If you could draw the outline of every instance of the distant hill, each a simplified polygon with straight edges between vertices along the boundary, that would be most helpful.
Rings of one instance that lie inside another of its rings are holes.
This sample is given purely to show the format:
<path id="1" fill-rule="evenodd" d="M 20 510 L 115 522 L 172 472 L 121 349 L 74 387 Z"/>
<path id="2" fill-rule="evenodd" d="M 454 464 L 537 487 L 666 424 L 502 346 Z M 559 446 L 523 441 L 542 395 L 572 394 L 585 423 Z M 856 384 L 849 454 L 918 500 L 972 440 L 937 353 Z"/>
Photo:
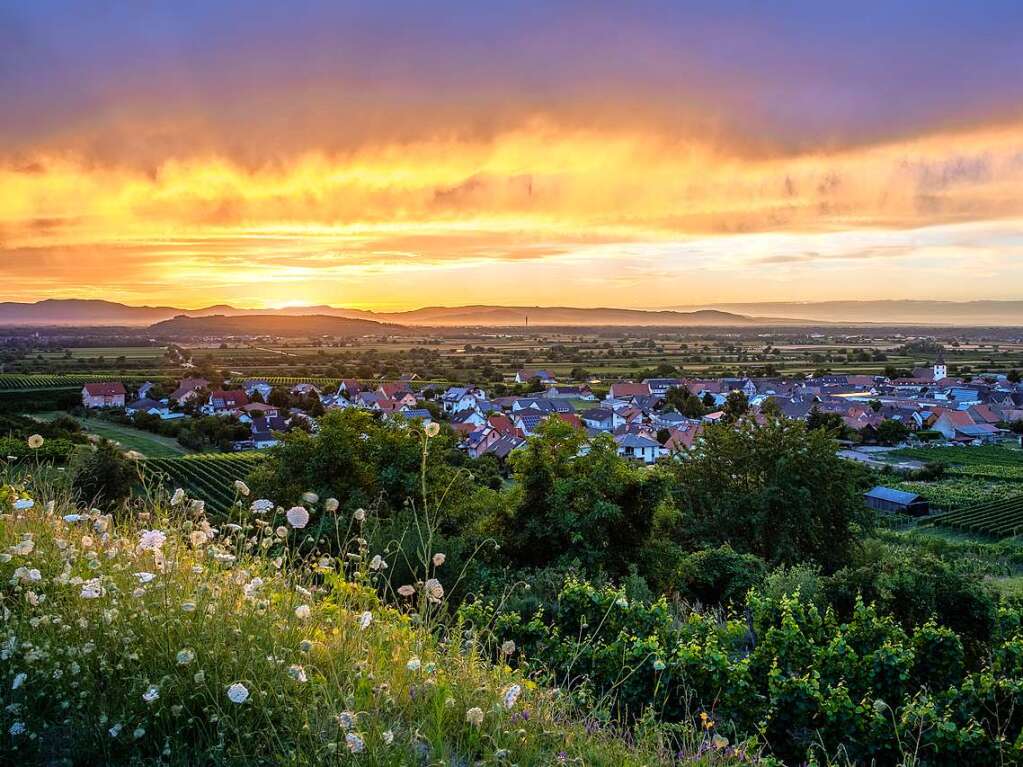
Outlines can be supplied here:
<path id="1" fill-rule="evenodd" d="M 781 324 L 793 324 L 790 320 L 760 317 L 755 318 L 716 309 L 699 309 L 685 312 L 611 308 L 537 307 L 512 307 L 481 305 L 454 307 L 427 307 L 408 311 L 382 312 L 325 306 L 310 306 L 263 310 L 241 309 L 224 304 L 191 310 L 164 306 L 130 306 L 110 301 L 73 299 L 49 299 L 33 303 L 0 302 L 0 325 L 36 326 L 55 325 L 100 326 L 107 325 L 146 326 L 181 317 L 321 317 L 332 317 L 416 326 L 522 326 L 526 324 L 538 326 L 588 326 L 607 325 L 630 326 L 723 326 Z"/>
<path id="2" fill-rule="evenodd" d="M 610 308 L 540 307 L 478 305 L 451 307 L 429 307 L 397 312 L 382 312 L 321 305 L 258 310 L 219 305 L 190 310 L 164 306 L 131 306 L 103 300 L 51 299 L 32 303 L 0 302 L 0 326 L 74 325 L 79 326 L 146 326 L 179 317 L 256 317 L 331 317 L 415 326 L 467 327 L 472 326 L 524 326 L 528 320 L 529 326 L 673 326 L 677 327 L 797 325 L 816 323 L 952 325 L 1023 325 L 1023 301 L 857 301 L 730 303 L 682 306 L 661 310 Z"/>
<path id="3" fill-rule="evenodd" d="M 984 325 L 1023 326 L 1023 300 L 996 300 L 950 301 L 920 300 L 853 300 L 846 301 L 742 303 L 725 303 L 709 305 L 714 308 L 729 312 L 780 315 L 800 321 L 824 320 L 837 323 L 872 323 L 973 326 Z M 678 306 L 671 309 L 679 311 L 691 311 L 697 306 Z"/>
<path id="4" fill-rule="evenodd" d="M 170 337 L 279 336 L 295 336 L 326 335 L 337 336 L 392 335 L 407 333 L 409 329 L 402 326 L 368 320 L 317 315 L 301 316 L 254 315 L 191 317 L 182 315 L 153 324 L 148 330 L 156 337 Z"/>

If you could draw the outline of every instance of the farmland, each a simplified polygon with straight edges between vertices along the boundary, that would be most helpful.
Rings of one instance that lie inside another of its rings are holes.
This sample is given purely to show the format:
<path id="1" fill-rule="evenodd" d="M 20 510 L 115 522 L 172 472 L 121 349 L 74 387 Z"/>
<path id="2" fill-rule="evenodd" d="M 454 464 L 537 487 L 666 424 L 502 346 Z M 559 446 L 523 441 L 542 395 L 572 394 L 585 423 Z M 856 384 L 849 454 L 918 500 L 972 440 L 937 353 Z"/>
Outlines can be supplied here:
<path id="1" fill-rule="evenodd" d="M 244 480 L 262 458 L 259 453 L 233 453 L 228 454 L 204 454 L 173 458 L 155 458 L 144 461 L 142 465 L 148 474 L 164 484 L 170 492 L 179 487 L 185 490 L 191 497 L 204 499 L 208 510 L 222 514 L 239 498 L 233 484 L 237 480 Z"/>
<path id="2" fill-rule="evenodd" d="M 1000 502 L 1018 495 L 1023 474 L 1023 451 L 1011 447 L 995 446 L 974 447 L 909 448 L 888 453 L 890 459 L 912 459 L 943 466 L 943 477 L 930 481 L 905 481 L 897 483 L 897 488 L 920 494 L 928 500 L 934 511 L 964 510 L 982 504 Z"/>
<path id="3" fill-rule="evenodd" d="M 977 504 L 936 516 L 927 520 L 929 524 L 997 537 L 1015 536 L 1023 531 L 1023 493 L 1019 492 L 1003 499 Z"/>

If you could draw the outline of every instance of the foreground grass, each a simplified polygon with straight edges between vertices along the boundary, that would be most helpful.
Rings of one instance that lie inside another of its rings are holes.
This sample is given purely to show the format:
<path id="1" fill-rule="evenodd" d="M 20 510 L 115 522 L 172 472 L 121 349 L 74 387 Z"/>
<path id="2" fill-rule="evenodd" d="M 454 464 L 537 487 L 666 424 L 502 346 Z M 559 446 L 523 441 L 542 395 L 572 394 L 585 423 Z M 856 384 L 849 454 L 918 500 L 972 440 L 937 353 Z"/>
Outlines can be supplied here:
<path id="1" fill-rule="evenodd" d="M 360 522 L 353 522 L 354 544 L 345 557 L 297 560 L 282 545 L 292 529 L 254 511 L 241 524 L 212 529 L 198 505 L 154 503 L 141 512 L 117 518 L 77 507 L 59 492 L 29 501 L 29 490 L 4 486 L 0 494 L 0 762 L 23 764 L 190 764 L 289 765 L 355 763 L 370 765 L 570 764 L 593 765 L 718 764 L 750 763 L 754 758 L 693 732 L 641 726 L 625 740 L 569 712 L 557 690 L 543 689 L 485 652 L 471 627 L 443 625 L 443 599 L 420 582 L 408 599 L 384 606 L 377 596 L 383 572 L 358 540 Z M 443 579 L 443 561 L 428 573 Z"/>

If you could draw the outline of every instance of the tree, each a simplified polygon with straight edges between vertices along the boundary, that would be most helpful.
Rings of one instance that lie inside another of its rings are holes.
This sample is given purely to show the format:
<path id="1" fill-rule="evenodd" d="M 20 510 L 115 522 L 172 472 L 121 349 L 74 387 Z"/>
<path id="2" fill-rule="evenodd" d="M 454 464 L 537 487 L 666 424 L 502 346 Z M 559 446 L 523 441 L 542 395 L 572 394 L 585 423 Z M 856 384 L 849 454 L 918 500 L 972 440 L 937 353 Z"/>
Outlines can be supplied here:
<path id="1" fill-rule="evenodd" d="M 766 398 L 760 406 L 760 413 L 765 416 L 771 418 L 779 418 L 783 417 L 783 413 L 776 399 L 772 398 Z"/>
<path id="2" fill-rule="evenodd" d="M 691 418 L 699 418 L 707 412 L 703 402 L 699 398 L 692 394 L 686 386 L 669 387 L 665 397 L 665 403 L 684 416 Z"/>
<path id="3" fill-rule="evenodd" d="M 112 442 L 103 439 L 72 471 L 72 488 L 81 503 L 93 506 L 102 507 L 118 504 L 128 496 L 134 483 L 138 478 L 134 465 L 126 459 Z"/>
<path id="4" fill-rule="evenodd" d="M 741 419 L 749 410 L 749 402 L 747 396 L 742 391 L 733 391 L 728 394 L 723 410 L 726 422 L 733 423 Z"/>
<path id="5" fill-rule="evenodd" d="M 664 475 L 633 465 L 617 454 L 617 447 L 609 435 L 602 435 L 593 441 L 586 456 L 577 455 L 586 438 L 585 433 L 558 419 L 549 419 L 543 424 L 524 450 L 513 455 L 513 466 L 518 483 L 512 503 L 511 517 L 505 525 L 506 549 L 519 564 L 538 566 L 580 560 L 583 565 L 622 574 L 635 561 L 649 536 L 655 508 L 665 494 Z"/>
<path id="6" fill-rule="evenodd" d="M 861 497 L 856 466 L 837 458 L 835 441 L 826 431 L 808 429 L 803 423 L 772 419 L 762 426 L 747 420 L 735 425 L 709 425 L 684 462 L 673 463 L 675 504 L 680 513 L 676 534 L 694 547 L 728 543 L 741 553 L 753 553 L 773 564 L 793 564 L 811 561 L 833 570 L 846 562 L 854 546 L 854 530 L 870 521 Z"/>
<path id="7" fill-rule="evenodd" d="M 880 444 L 891 445 L 904 441 L 909 435 L 909 429 L 902 422 L 891 419 L 884 419 L 878 426 L 876 432 L 876 439 Z"/>

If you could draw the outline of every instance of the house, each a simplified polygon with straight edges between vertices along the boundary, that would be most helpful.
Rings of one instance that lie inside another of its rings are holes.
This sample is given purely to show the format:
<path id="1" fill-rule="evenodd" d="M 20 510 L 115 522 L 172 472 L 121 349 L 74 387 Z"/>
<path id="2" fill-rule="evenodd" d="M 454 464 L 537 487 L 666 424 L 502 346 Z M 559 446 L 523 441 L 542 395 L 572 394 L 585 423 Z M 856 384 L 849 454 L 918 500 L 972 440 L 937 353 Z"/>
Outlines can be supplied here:
<path id="1" fill-rule="evenodd" d="M 669 429 L 669 437 L 662 446 L 663 450 L 670 454 L 690 449 L 695 441 L 703 433 L 703 424 L 700 422 L 683 429 L 679 428 L 673 428 Z"/>
<path id="2" fill-rule="evenodd" d="M 626 400 L 633 397 L 646 396 L 651 396 L 651 389 L 648 383 L 620 383 L 612 384 L 606 399 L 609 400 Z"/>
<path id="3" fill-rule="evenodd" d="M 220 413 L 239 410 L 250 403 L 244 390 L 239 389 L 237 390 L 216 390 L 210 393 L 209 406 L 216 412 Z"/>
<path id="4" fill-rule="evenodd" d="M 478 400 L 482 400 L 486 399 L 485 393 L 482 389 L 473 386 L 463 387 L 453 387 L 448 388 L 441 396 L 441 400 L 442 406 L 445 412 L 457 412 L 461 410 L 474 407 Z"/>
<path id="5" fill-rule="evenodd" d="M 595 400 L 597 399 L 588 385 L 584 384 L 582 385 L 554 385 L 547 388 L 543 396 L 549 399 L 570 399 Z"/>
<path id="6" fill-rule="evenodd" d="M 292 387 L 290 391 L 292 395 L 303 397 L 314 395 L 318 397 L 321 395 L 321 390 L 316 385 L 309 383 L 299 383 Z"/>
<path id="7" fill-rule="evenodd" d="M 655 463 L 662 452 L 662 447 L 656 440 L 646 436 L 635 434 L 623 434 L 614 438 L 620 456 L 637 460 L 647 464 Z"/>
<path id="8" fill-rule="evenodd" d="M 515 383 L 528 383 L 534 380 L 539 380 L 543 385 L 554 384 L 556 381 L 555 376 L 547 370 L 531 370 L 523 369 L 516 372 L 515 379 Z"/>
<path id="9" fill-rule="evenodd" d="M 609 408 L 592 408 L 581 413 L 581 419 L 584 425 L 589 428 L 601 431 L 613 431 L 617 428 L 625 423 L 625 419 L 613 410 Z"/>
<path id="10" fill-rule="evenodd" d="M 453 425 L 466 424 L 470 424 L 475 428 L 481 427 L 487 423 L 487 417 L 475 409 L 465 409 L 455 413 L 451 416 L 450 420 Z"/>
<path id="11" fill-rule="evenodd" d="M 258 402 L 254 402 L 243 405 L 240 409 L 244 415 L 243 417 L 254 418 L 259 417 L 270 418 L 278 416 L 279 412 L 277 407 Z"/>
<path id="12" fill-rule="evenodd" d="M 255 449 L 265 449 L 279 444 L 277 433 L 288 431 L 288 424 L 281 416 L 273 417 L 254 417 L 250 426 L 251 440 Z"/>
<path id="13" fill-rule="evenodd" d="M 503 461 L 514 451 L 524 448 L 527 444 L 525 439 L 513 434 L 502 436 L 490 445 L 485 454 L 495 456 L 498 460 Z"/>
<path id="14" fill-rule="evenodd" d="M 126 391 L 124 385 L 119 382 L 107 382 L 105 383 L 93 383 L 84 385 L 82 391 L 82 405 L 87 408 L 123 408 L 125 404 Z"/>
<path id="15" fill-rule="evenodd" d="M 642 382 L 648 385 L 652 394 L 661 397 L 665 396 L 670 389 L 680 387 L 683 383 L 681 379 L 677 378 L 647 378 Z"/>
<path id="16" fill-rule="evenodd" d="M 941 433 L 946 439 L 951 440 L 956 439 L 956 430 L 963 427 L 976 425 L 968 411 L 964 411 L 941 409 L 939 416 L 930 426 L 930 428 Z"/>
<path id="17" fill-rule="evenodd" d="M 460 447 L 466 450 L 467 455 L 472 458 L 478 458 L 487 452 L 491 446 L 502 438 L 502 435 L 496 430 L 488 426 L 484 426 L 470 433 L 461 444 Z"/>
<path id="18" fill-rule="evenodd" d="M 918 494 L 881 486 L 876 486 L 863 495 L 867 506 L 872 509 L 887 512 L 908 514 L 914 516 L 922 516 L 929 512 L 928 503 Z"/>
<path id="19" fill-rule="evenodd" d="M 203 378 L 185 378 L 180 381 L 177 389 L 170 395 L 170 399 L 183 404 L 194 398 L 198 393 L 209 388 L 210 382 Z"/>
<path id="20" fill-rule="evenodd" d="M 151 416 L 155 416 L 163 420 L 174 420 L 185 417 L 184 413 L 172 411 L 165 402 L 146 398 L 137 400 L 127 404 L 125 408 L 126 415 L 134 416 L 140 413 L 144 413 Z"/>
<path id="21" fill-rule="evenodd" d="M 516 412 L 512 416 L 512 421 L 516 428 L 523 434 L 527 436 L 533 435 L 538 429 L 542 422 L 548 418 L 548 414 L 535 412 L 530 410 Z"/>
<path id="22" fill-rule="evenodd" d="M 154 388 L 156 384 L 150 381 L 146 381 L 138 387 L 137 396 L 138 399 L 146 399 L 150 391 Z"/>
<path id="23" fill-rule="evenodd" d="M 257 391 L 265 403 L 272 392 L 272 387 L 267 381 L 259 379 L 251 379 L 243 382 L 242 387 L 247 397 L 252 398 Z"/>
<path id="24" fill-rule="evenodd" d="M 420 420 L 424 425 L 432 422 L 432 416 L 430 411 L 424 408 L 420 408 L 402 407 L 399 412 L 409 420 Z"/>

